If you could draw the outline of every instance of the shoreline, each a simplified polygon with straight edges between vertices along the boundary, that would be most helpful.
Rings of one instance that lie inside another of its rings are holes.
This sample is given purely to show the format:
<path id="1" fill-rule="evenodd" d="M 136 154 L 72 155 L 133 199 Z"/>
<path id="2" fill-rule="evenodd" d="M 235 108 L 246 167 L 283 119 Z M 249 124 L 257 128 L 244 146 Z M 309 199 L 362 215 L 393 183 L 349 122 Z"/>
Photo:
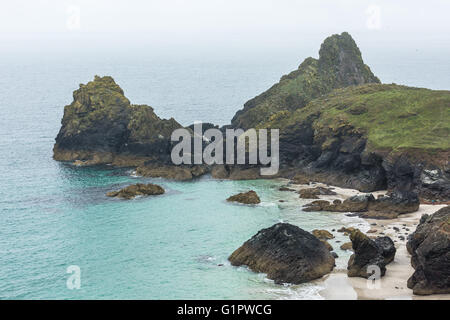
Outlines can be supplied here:
<path id="1" fill-rule="evenodd" d="M 420 204 L 419 210 L 413 213 L 401 214 L 398 218 L 392 219 L 374 219 L 355 217 L 346 217 L 356 222 L 360 219 L 364 220 L 372 229 L 368 236 L 389 236 L 394 242 L 397 250 L 394 261 L 386 266 L 387 270 L 385 275 L 379 280 L 379 284 L 370 286 L 370 282 L 366 279 L 358 277 L 347 277 L 347 270 L 340 267 L 335 267 L 331 273 L 319 279 L 313 282 L 326 287 L 318 292 L 322 298 L 333 300 L 373 299 L 377 300 L 384 299 L 415 300 L 450 300 L 450 294 L 437 294 L 425 296 L 414 295 L 411 289 L 407 288 L 407 281 L 414 271 L 410 262 L 411 257 L 406 248 L 406 244 L 408 235 L 415 231 L 420 219 L 423 214 L 431 214 L 446 206 L 441 204 L 432 205 L 430 204 Z M 328 196 L 319 196 L 320 199 L 327 200 L 341 199 L 342 200 L 351 196 L 364 193 L 354 189 L 347 189 L 321 183 L 311 183 L 310 185 L 290 184 L 294 189 L 299 190 L 319 186 L 332 188 L 338 195 Z M 380 194 L 385 194 L 386 191 L 371 192 L 375 197 Z M 394 227 L 399 230 L 397 232 Z M 340 251 L 336 247 L 336 251 Z"/>

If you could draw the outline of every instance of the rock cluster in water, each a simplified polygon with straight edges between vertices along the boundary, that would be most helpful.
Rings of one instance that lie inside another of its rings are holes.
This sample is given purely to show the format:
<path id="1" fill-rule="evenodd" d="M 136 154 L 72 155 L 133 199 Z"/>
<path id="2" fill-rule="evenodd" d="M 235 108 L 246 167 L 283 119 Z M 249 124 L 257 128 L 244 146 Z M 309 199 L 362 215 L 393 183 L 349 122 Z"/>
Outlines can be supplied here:
<path id="1" fill-rule="evenodd" d="M 408 237 L 407 247 L 408 251 L 411 255 L 411 263 L 415 271 L 408 281 L 408 287 L 413 290 L 414 294 L 422 295 L 450 293 L 450 206 L 447 206 L 430 215 L 423 215 L 415 232 Z"/>
<path id="2" fill-rule="evenodd" d="M 307 282 L 319 278 L 332 271 L 335 261 L 333 256 L 328 249 L 321 241 L 311 234 L 294 225 L 283 223 L 277 223 L 271 227 L 261 230 L 249 240 L 245 242 L 242 246 L 232 253 L 229 260 L 233 266 L 238 266 L 245 265 L 255 272 L 267 273 L 268 278 L 272 279 L 277 283 L 290 283 L 297 284 Z"/>
<path id="3" fill-rule="evenodd" d="M 138 184 L 128 186 L 118 191 L 112 191 L 105 194 L 109 197 L 116 197 L 126 199 L 131 199 L 137 196 L 158 195 L 164 194 L 165 190 L 161 186 L 154 184 L 142 184 L 138 183 Z"/>
<path id="4" fill-rule="evenodd" d="M 242 193 L 237 194 L 229 197 L 227 200 L 229 202 L 236 202 L 244 204 L 258 204 L 261 202 L 259 197 L 255 191 L 251 190 L 250 191 Z"/>

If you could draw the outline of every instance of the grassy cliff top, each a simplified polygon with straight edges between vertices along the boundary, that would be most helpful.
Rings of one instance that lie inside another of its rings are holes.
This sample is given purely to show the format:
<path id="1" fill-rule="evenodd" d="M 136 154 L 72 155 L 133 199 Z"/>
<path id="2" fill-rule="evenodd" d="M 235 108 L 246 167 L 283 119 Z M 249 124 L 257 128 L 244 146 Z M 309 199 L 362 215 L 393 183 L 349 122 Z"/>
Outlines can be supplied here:
<path id="1" fill-rule="evenodd" d="M 360 51 L 350 34 L 345 32 L 340 35 L 336 34 L 325 39 L 321 46 L 319 53 L 319 59 L 309 57 L 300 65 L 298 69 L 282 77 L 279 82 L 263 93 L 245 103 L 243 110 L 238 111 L 232 120 L 232 125 L 237 128 L 242 128 L 246 129 L 257 126 L 268 119 L 272 115 L 280 111 L 291 111 L 303 107 L 312 100 L 337 88 L 368 83 L 380 83 L 379 79 L 373 74 L 368 66 L 364 64 Z"/>
<path id="2" fill-rule="evenodd" d="M 339 127 L 350 125 L 355 130 L 368 138 L 369 148 L 374 149 L 401 150 L 406 149 L 437 150 L 450 150 L 450 91 L 440 91 L 402 86 L 393 84 L 367 84 L 365 85 L 348 87 L 335 90 L 323 97 L 313 100 L 303 108 L 291 112 L 287 111 L 281 111 L 273 115 L 265 122 L 260 124 L 260 128 L 280 128 L 280 134 L 286 134 L 301 123 L 313 119 L 313 127 L 316 132 L 334 131 Z"/>

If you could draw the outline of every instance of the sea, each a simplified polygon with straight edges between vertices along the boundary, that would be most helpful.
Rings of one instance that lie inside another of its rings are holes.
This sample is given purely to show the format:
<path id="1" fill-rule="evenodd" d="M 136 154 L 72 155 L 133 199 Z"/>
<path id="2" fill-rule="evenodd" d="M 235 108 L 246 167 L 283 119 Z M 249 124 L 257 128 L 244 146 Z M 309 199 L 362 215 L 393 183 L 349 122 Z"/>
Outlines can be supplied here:
<path id="1" fill-rule="evenodd" d="M 202 53 L 186 56 L 181 52 L 173 52 L 169 55 L 126 51 L 106 54 L 88 50 L 82 53 L 0 53 L 0 299 L 322 299 L 323 283 L 319 281 L 298 285 L 277 285 L 263 274 L 255 273 L 244 267 L 232 267 L 227 259 L 230 254 L 258 231 L 279 222 L 289 222 L 309 231 L 316 229 L 336 229 L 342 226 L 368 227 L 364 221 L 339 213 L 303 212 L 300 207 L 309 201 L 300 199 L 296 193 L 278 191 L 279 187 L 288 183 L 283 180 L 260 180 L 238 181 L 216 180 L 208 176 L 186 182 L 144 178 L 135 175 L 132 168 L 94 167 L 78 167 L 52 160 L 52 148 L 59 130 L 64 107 L 72 102 L 72 92 L 98 75 L 111 75 L 122 88 L 132 103 L 150 105 L 161 118 L 173 117 L 185 126 L 197 121 L 225 125 L 245 102 L 275 84 L 282 75 L 296 69 L 303 59 L 317 51 L 317 44 L 303 50 L 275 49 L 248 54 L 226 53 L 206 57 Z M 447 53 L 437 50 L 395 50 L 373 47 L 363 51 L 365 61 L 384 83 L 395 83 L 435 89 L 450 89 L 450 64 Z M 106 197 L 105 193 L 138 182 L 152 182 L 162 185 L 167 191 L 163 196 L 140 198 L 128 201 Z M 229 204 L 225 199 L 229 196 L 249 189 L 256 190 L 262 202 L 255 206 Z M 350 254 L 339 249 L 339 244 L 348 241 L 341 233 L 329 242 L 339 255 L 335 268 L 344 270 Z M 80 280 L 74 288 L 72 280 L 75 274 Z"/>

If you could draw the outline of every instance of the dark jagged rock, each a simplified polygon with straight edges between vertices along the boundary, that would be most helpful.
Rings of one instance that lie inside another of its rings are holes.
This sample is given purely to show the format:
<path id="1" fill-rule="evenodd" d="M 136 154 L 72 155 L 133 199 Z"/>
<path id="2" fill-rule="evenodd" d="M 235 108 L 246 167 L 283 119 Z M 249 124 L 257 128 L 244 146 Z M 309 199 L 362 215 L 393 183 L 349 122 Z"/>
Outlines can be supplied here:
<path id="1" fill-rule="evenodd" d="M 411 255 L 411 264 L 415 270 L 412 276 L 408 280 L 408 288 L 412 289 L 414 294 L 421 295 L 450 293 L 450 206 L 447 206 L 430 215 L 423 215 L 415 232 L 408 237 L 407 247 L 408 251 Z"/>
<path id="2" fill-rule="evenodd" d="M 396 251 L 396 249 L 394 243 L 391 238 L 390 238 L 386 236 L 381 236 L 383 237 L 378 237 L 374 240 L 377 246 L 381 249 L 381 253 L 384 259 L 384 262 L 386 265 L 393 261 L 395 257 Z"/>
<path id="3" fill-rule="evenodd" d="M 170 136 L 174 130 L 182 126 L 172 118 L 168 120 L 158 118 L 151 107 L 144 105 L 131 105 L 128 99 L 124 96 L 124 92 L 114 81 L 111 77 L 101 77 L 95 76 L 94 80 L 85 85 L 81 84 L 79 89 L 73 92 L 73 102 L 65 107 L 62 122 L 62 126 L 56 138 L 54 149 L 54 156 L 55 160 L 70 161 L 81 160 L 88 164 L 115 163 L 115 159 L 119 163 L 136 165 L 145 160 L 155 160 L 169 163 L 171 147 Z"/>
<path id="4" fill-rule="evenodd" d="M 245 265 L 255 272 L 262 272 L 267 274 L 268 278 L 275 280 L 276 283 L 290 283 L 297 284 L 307 282 L 319 278 L 332 271 L 335 261 L 334 257 L 330 253 L 326 246 L 314 236 L 298 227 L 287 223 L 278 223 L 269 228 L 263 229 L 230 255 L 229 260 L 233 266 L 238 266 Z"/>
<path id="5" fill-rule="evenodd" d="M 240 193 L 232 196 L 227 199 L 227 201 L 232 202 L 238 202 L 244 204 L 258 204 L 261 202 L 259 197 L 255 191 L 251 190 L 249 191 L 244 193 Z"/>
<path id="6" fill-rule="evenodd" d="M 386 270 L 386 265 L 394 259 L 395 251 L 394 243 L 387 237 L 383 237 L 378 240 L 373 240 L 368 237 L 358 230 L 354 230 L 350 235 L 350 239 L 352 242 L 352 248 L 354 253 L 350 258 L 348 262 L 348 277 L 360 277 L 367 278 L 371 275 L 369 267 L 376 266 L 380 269 L 380 275 L 384 277 Z"/>
<path id="7" fill-rule="evenodd" d="M 107 196 L 112 197 L 116 197 L 126 199 L 131 199 L 137 196 L 158 195 L 164 194 L 165 190 L 161 186 L 154 184 L 141 184 L 137 184 L 128 186 L 118 191 L 107 192 Z"/>
<path id="8" fill-rule="evenodd" d="M 299 192 L 300 198 L 309 199 L 316 199 L 320 198 L 317 196 L 322 195 L 336 195 L 336 192 L 332 191 L 332 189 L 318 186 L 320 187 L 318 187 L 303 189 L 299 190 Z"/>

